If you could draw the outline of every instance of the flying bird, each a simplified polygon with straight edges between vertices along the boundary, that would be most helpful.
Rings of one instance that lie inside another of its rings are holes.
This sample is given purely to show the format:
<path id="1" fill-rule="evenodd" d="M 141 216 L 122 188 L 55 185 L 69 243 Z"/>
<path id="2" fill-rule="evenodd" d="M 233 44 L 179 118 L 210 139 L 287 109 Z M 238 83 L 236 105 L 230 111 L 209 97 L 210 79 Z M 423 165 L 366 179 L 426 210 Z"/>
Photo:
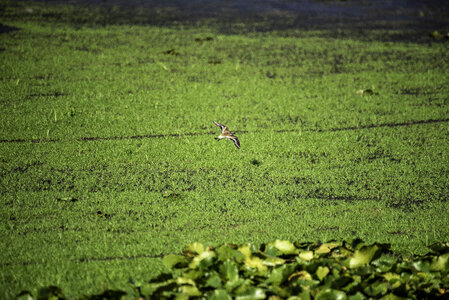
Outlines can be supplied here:
<path id="1" fill-rule="evenodd" d="M 235 135 L 234 137 L 234 133 L 230 131 L 228 127 L 219 123 L 215 122 L 214 123 L 214 124 L 220 127 L 222 131 L 220 135 L 218 137 L 214 138 L 218 141 L 224 138 L 227 138 L 231 140 L 239 150 L 240 148 L 240 144 L 239 140 Z"/>

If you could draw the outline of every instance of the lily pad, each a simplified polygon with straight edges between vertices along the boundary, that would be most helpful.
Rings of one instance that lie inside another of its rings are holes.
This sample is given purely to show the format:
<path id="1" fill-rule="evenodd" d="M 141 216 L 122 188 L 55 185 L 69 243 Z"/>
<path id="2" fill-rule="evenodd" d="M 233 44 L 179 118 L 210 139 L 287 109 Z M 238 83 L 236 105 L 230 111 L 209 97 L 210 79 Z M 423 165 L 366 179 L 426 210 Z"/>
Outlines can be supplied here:
<path id="1" fill-rule="evenodd" d="M 172 255 L 168 255 L 163 258 L 163 262 L 164 266 L 170 269 L 177 266 L 179 267 L 183 266 L 187 266 L 189 262 L 186 257 L 180 255 L 176 255 L 170 254 Z"/>
<path id="2" fill-rule="evenodd" d="M 221 264 L 219 268 L 219 273 L 225 282 L 226 281 L 235 281 L 238 277 L 238 269 L 235 263 L 229 260 Z"/>
<path id="3" fill-rule="evenodd" d="M 266 299 L 266 295 L 263 289 L 259 288 L 252 287 L 248 287 L 244 292 L 240 294 L 235 297 L 236 300 L 249 300 Z"/>
<path id="4" fill-rule="evenodd" d="M 374 245 L 370 246 L 365 246 L 359 250 L 356 250 L 356 251 L 351 259 L 349 263 L 349 267 L 352 268 L 356 268 L 364 265 L 369 264 L 375 255 L 380 249 L 381 248 L 377 245 Z"/>
<path id="5" fill-rule="evenodd" d="M 347 297 L 345 293 L 341 291 L 330 289 L 327 289 L 320 291 L 315 297 L 316 300 L 345 300 L 348 298 Z"/>
<path id="6" fill-rule="evenodd" d="M 320 281 L 324 279 L 330 271 L 328 267 L 324 266 L 326 267 L 319 266 L 316 272 L 316 274 L 317 276 Z"/>
<path id="7" fill-rule="evenodd" d="M 276 240 L 273 244 L 273 246 L 286 255 L 294 254 L 298 254 L 299 252 L 299 251 L 294 245 L 294 244 L 289 241 L 283 240 Z"/>
<path id="8" fill-rule="evenodd" d="M 430 267 L 430 270 L 433 271 L 445 271 L 445 273 L 448 273 L 449 271 L 449 253 L 447 253 L 443 255 L 440 255 L 436 261 L 434 261 Z"/>
<path id="9" fill-rule="evenodd" d="M 189 267 L 193 269 L 198 267 L 201 268 L 206 268 L 213 264 L 213 259 L 216 255 L 215 256 L 215 252 L 211 251 L 205 251 L 200 254 L 194 257 L 192 261 L 190 262 Z"/>
<path id="10" fill-rule="evenodd" d="M 216 289 L 218 290 L 214 290 L 214 291 L 210 297 L 207 299 L 212 300 L 232 300 L 232 297 L 228 294 L 226 290 L 220 289 Z"/>
<path id="11" fill-rule="evenodd" d="M 185 252 L 187 252 L 199 254 L 203 253 L 205 251 L 204 248 L 203 244 L 195 242 L 191 244 L 187 247 Z"/>

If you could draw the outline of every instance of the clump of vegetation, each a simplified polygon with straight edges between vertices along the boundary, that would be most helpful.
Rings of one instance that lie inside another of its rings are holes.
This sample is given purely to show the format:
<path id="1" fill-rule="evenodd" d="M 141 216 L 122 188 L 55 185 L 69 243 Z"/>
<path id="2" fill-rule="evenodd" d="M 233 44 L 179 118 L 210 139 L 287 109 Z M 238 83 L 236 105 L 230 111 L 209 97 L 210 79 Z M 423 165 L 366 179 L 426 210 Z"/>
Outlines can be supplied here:
<path id="1" fill-rule="evenodd" d="M 439 297 L 444 298 L 449 295 L 449 243 L 440 243 L 431 245 L 429 254 L 412 259 L 394 256 L 389 250 L 389 244 L 367 244 L 359 240 L 348 242 L 330 242 L 321 244 L 293 242 L 285 240 L 278 240 L 259 246 L 249 244 L 236 245 L 226 244 L 214 248 L 206 247 L 200 243 L 194 243 L 188 246 L 182 255 L 166 255 L 162 261 L 172 272 L 163 274 L 141 286 L 133 286 L 132 292 L 106 290 L 102 295 L 85 296 L 86 299 L 113 298 L 168 299 L 302 299 L 360 299 L 385 297 L 385 299 L 421 299 L 431 297 Z M 61 288 L 48 287 L 39 291 L 39 298 L 64 298 Z M 26 291 L 19 296 L 31 297 Z"/>

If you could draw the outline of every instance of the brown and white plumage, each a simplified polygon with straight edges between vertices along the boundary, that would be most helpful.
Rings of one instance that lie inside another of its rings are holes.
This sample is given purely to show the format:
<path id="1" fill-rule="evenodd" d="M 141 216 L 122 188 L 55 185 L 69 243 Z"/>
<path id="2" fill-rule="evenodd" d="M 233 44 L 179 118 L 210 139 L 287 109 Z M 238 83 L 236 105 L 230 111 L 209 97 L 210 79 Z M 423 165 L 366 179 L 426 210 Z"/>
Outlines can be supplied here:
<path id="1" fill-rule="evenodd" d="M 214 124 L 220 127 L 222 131 L 220 135 L 214 139 L 219 140 L 220 140 L 224 138 L 227 138 L 231 140 L 239 150 L 240 148 L 240 144 L 239 140 L 235 135 L 234 137 L 234 133 L 230 131 L 228 127 L 219 123 L 215 122 L 214 123 Z"/>

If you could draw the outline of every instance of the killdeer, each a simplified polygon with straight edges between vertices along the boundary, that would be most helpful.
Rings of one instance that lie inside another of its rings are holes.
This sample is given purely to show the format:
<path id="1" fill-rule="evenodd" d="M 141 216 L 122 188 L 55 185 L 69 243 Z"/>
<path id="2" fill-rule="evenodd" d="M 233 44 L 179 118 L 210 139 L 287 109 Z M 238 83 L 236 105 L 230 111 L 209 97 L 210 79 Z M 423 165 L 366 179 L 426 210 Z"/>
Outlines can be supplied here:
<path id="1" fill-rule="evenodd" d="M 218 141 L 224 138 L 227 138 L 233 141 L 233 142 L 238 149 L 240 149 L 240 144 L 239 140 L 236 136 L 235 137 L 233 132 L 229 131 L 229 128 L 226 126 L 216 122 L 214 122 L 214 124 L 220 127 L 222 131 L 220 135 L 218 137 L 214 138 Z"/>

